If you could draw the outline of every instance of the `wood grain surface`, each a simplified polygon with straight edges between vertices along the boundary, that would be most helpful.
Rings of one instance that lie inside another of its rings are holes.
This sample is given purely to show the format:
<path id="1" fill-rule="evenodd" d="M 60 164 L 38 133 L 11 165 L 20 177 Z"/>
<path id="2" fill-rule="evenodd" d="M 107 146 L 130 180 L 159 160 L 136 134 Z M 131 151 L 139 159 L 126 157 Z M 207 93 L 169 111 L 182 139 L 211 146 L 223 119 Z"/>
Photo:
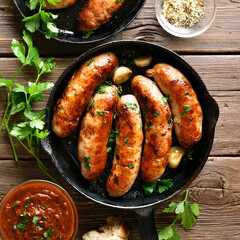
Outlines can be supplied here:
<path id="1" fill-rule="evenodd" d="M 143 40 L 159 44 L 177 52 L 192 65 L 202 78 L 211 94 L 217 102 L 220 108 L 220 114 L 216 129 L 214 142 L 210 156 L 205 166 L 200 174 L 190 186 L 189 201 L 199 202 L 200 210 L 200 215 L 197 220 L 198 224 L 188 231 L 183 230 L 178 222 L 177 231 L 182 235 L 182 239 L 231 240 L 240 239 L 240 223 L 239 219 L 240 211 L 240 119 L 240 6 L 240 0 L 218 0 L 217 14 L 214 23 L 205 33 L 197 37 L 189 39 L 182 39 L 169 35 L 159 25 L 155 16 L 154 7 L 154 0 L 147 0 L 145 6 L 135 20 L 122 32 L 102 42 L 125 39 L 133 40 Z M 79 214 L 79 230 L 76 240 L 80 240 L 82 235 L 88 230 L 96 228 L 105 223 L 107 216 L 122 213 L 130 229 L 130 240 L 139 240 L 139 228 L 136 217 L 132 211 L 124 211 L 105 207 L 88 200 L 77 192 L 62 179 L 45 153 L 41 150 L 41 156 L 49 169 L 59 180 L 76 202 Z M 24 181 L 32 179 L 47 179 L 38 168 L 36 163 L 32 158 L 17 142 L 16 147 L 20 160 L 17 164 L 14 159 L 5 130 L 0 134 L 0 200 L 9 189 Z M 11 78 L 20 66 L 19 62 L 12 54 L 10 46 L 13 38 L 20 40 L 24 26 L 21 20 L 22 18 L 18 12 L 12 0 L 0 0 L 0 72 L 7 78 Z M 34 43 L 40 50 L 41 56 L 55 56 L 58 69 L 41 80 L 54 83 L 62 72 L 78 55 L 100 43 L 82 45 L 61 43 L 53 40 L 46 40 L 41 33 L 35 33 Z M 157 231 L 173 222 L 175 216 L 161 213 L 163 209 L 169 202 L 156 206 L 155 218 Z M 33 80 L 36 73 L 30 67 L 26 67 L 18 76 L 18 81 L 23 84 Z M 0 120 L 1 120 L 6 102 L 6 89 L 0 87 Z M 44 101 L 36 105 L 35 109 L 39 110 L 45 107 L 49 92 L 44 94 Z M 173 202 L 183 200 L 184 191 L 179 196 L 172 198 Z"/>

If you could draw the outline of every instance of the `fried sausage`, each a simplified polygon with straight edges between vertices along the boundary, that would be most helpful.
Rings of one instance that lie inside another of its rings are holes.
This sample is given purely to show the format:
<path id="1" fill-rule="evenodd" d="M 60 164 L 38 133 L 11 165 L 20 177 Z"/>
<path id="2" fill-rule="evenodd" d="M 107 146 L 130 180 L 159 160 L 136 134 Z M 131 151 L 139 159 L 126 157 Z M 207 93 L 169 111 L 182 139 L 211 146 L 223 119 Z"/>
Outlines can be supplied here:
<path id="1" fill-rule="evenodd" d="M 78 16 L 77 23 L 77 30 L 85 32 L 91 31 L 95 30 L 103 24 L 109 21 L 109 20 L 112 16 L 123 4 L 125 0 L 119 0 L 121 1 L 113 0 L 88 0 L 88 1 L 81 11 Z"/>
<path id="2" fill-rule="evenodd" d="M 147 75 L 153 77 L 156 82 L 163 93 L 168 97 L 172 112 L 174 120 L 174 129 L 179 142 L 183 147 L 188 148 L 193 147 L 196 143 L 200 141 L 202 134 L 202 122 L 203 116 L 201 107 L 198 101 L 197 96 L 191 85 L 185 76 L 179 71 L 173 67 L 167 64 L 161 63 L 156 65 L 155 65 L 153 69 L 147 71 Z"/>
<path id="3" fill-rule="evenodd" d="M 82 121 L 81 125 L 81 129 L 79 134 L 78 151 L 78 157 L 81 162 L 81 171 L 84 178 L 90 180 L 94 180 L 100 176 L 101 176 L 105 168 L 107 159 L 107 143 L 108 141 L 113 119 L 113 111 L 116 109 L 118 100 L 117 87 L 113 86 L 109 86 L 105 88 L 105 93 L 96 93 L 94 97 L 91 99 L 89 107 L 87 112 Z"/>
<path id="4" fill-rule="evenodd" d="M 143 138 L 142 127 L 142 123 L 139 105 L 136 99 L 133 95 L 125 95 L 120 98 L 117 108 L 117 119 L 116 128 L 119 132 L 119 135 L 116 140 L 116 148 L 114 156 L 113 165 L 111 172 L 106 185 L 106 188 L 110 196 L 115 197 L 119 197 L 123 195 L 129 191 L 133 184 L 138 174 L 140 166 L 141 154 Z"/>
<path id="5" fill-rule="evenodd" d="M 66 137 L 70 135 L 77 127 L 79 120 L 85 109 L 92 95 L 96 88 L 110 76 L 114 70 L 118 65 L 118 59 L 114 54 L 110 52 L 106 52 L 93 57 L 88 60 L 74 73 L 67 86 L 64 92 L 63 97 L 59 99 L 55 107 L 54 112 L 52 123 L 52 127 L 53 131 L 57 136 L 62 137 Z"/>
<path id="6" fill-rule="evenodd" d="M 160 91 L 156 85 L 149 79 L 140 75 L 133 78 L 131 85 L 132 90 L 134 94 L 138 100 L 144 115 L 145 119 L 145 142 L 142 159 L 141 166 L 141 174 L 144 181 L 151 182 L 155 181 L 162 176 L 164 172 L 168 162 L 171 147 L 172 139 L 172 133 L 171 112 L 169 107 Z"/>
<path id="7" fill-rule="evenodd" d="M 50 3 L 47 1 L 46 0 L 46 5 L 45 9 L 60 9 L 67 8 L 71 6 L 77 2 L 77 0 L 63 0 L 60 2 L 56 2 L 56 5 L 54 5 Z"/>

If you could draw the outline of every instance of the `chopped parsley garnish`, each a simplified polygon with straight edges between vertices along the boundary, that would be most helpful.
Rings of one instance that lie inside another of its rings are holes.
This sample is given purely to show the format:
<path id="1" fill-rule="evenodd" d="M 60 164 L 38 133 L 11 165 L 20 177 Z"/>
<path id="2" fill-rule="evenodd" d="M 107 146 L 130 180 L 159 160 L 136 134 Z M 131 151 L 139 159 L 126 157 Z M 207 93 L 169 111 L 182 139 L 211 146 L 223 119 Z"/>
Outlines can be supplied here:
<path id="1" fill-rule="evenodd" d="M 151 131 L 150 130 L 151 125 L 148 123 L 147 124 L 147 131 Z"/>
<path id="2" fill-rule="evenodd" d="M 118 87 L 118 91 L 119 95 L 121 95 L 123 91 L 122 86 L 120 84 Z"/>
<path id="3" fill-rule="evenodd" d="M 128 109 L 136 109 L 137 108 L 137 104 L 135 103 L 128 103 L 127 101 L 126 106 Z"/>
<path id="4" fill-rule="evenodd" d="M 156 136 L 157 132 L 156 130 L 154 133 L 154 136 Z"/>
<path id="5" fill-rule="evenodd" d="M 97 91 L 97 93 L 103 94 L 104 92 L 105 94 L 106 89 L 108 86 L 108 85 L 107 85 L 104 84 L 100 85 Z"/>
<path id="6" fill-rule="evenodd" d="M 16 204 L 15 204 L 11 207 L 14 208 L 16 207 Z"/>
<path id="7" fill-rule="evenodd" d="M 186 90 L 185 95 L 188 99 L 189 94 L 188 90 L 187 92 Z"/>
<path id="8" fill-rule="evenodd" d="M 141 111 L 139 110 L 139 112 L 135 113 L 141 115 Z"/>
<path id="9" fill-rule="evenodd" d="M 26 224 L 26 223 L 19 222 L 18 224 L 14 226 L 14 229 L 18 228 L 19 230 L 23 232 L 24 230 L 25 232 Z M 15 226 L 16 226 L 16 227 L 15 228 Z"/>
<path id="10" fill-rule="evenodd" d="M 180 122 L 178 122 L 177 125 L 180 125 Z"/>
<path id="11" fill-rule="evenodd" d="M 116 90 L 113 90 L 112 95 L 113 97 L 116 93 Z"/>
<path id="12" fill-rule="evenodd" d="M 93 97 L 90 101 L 89 105 L 89 109 L 92 109 L 90 108 L 94 107 L 94 101 Z"/>
<path id="13" fill-rule="evenodd" d="M 130 138 L 126 138 L 125 137 L 124 142 L 126 145 L 127 143 L 129 139 Z"/>
<path id="14" fill-rule="evenodd" d="M 94 61 L 95 60 L 90 60 L 87 64 L 87 66 L 90 66 Z"/>
<path id="15" fill-rule="evenodd" d="M 163 95 L 162 99 L 165 104 L 168 102 L 168 97 L 164 97 Z"/>
<path id="16" fill-rule="evenodd" d="M 117 115 L 117 111 L 115 109 L 113 112 L 113 118 L 115 119 Z"/>
<path id="17" fill-rule="evenodd" d="M 160 111 L 154 113 L 154 117 L 156 117 L 160 115 Z"/>
<path id="18" fill-rule="evenodd" d="M 173 120 L 171 116 L 168 118 L 168 122 L 169 124 L 173 122 Z"/>
<path id="19" fill-rule="evenodd" d="M 154 80 L 153 83 L 154 85 L 158 85 L 157 84 Z"/>
<path id="20" fill-rule="evenodd" d="M 81 37 L 84 39 L 86 39 L 90 37 L 90 35 L 94 33 L 94 31 L 89 31 L 85 33 L 86 34 Z"/>
<path id="21" fill-rule="evenodd" d="M 98 115 L 101 116 L 108 115 L 103 111 L 97 111 Z"/>
<path id="22" fill-rule="evenodd" d="M 26 217 L 26 208 L 23 213 L 20 214 L 20 217 Z"/>
<path id="23" fill-rule="evenodd" d="M 130 164 L 128 165 L 130 169 L 133 169 L 134 167 L 134 165 L 132 164 Z"/>
<path id="24" fill-rule="evenodd" d="M 90 172 L 91 169 L 89 159 L 90 161 L 91 157 L 84 156 L 84 163 L 85 169 L 86 167 L 88 171 L 89 170 Z"/>
<path id="25" fill-rule="evenodd" d="M 29 204 L 27 204 L 26 203 L 25 208 L 28 208 Z"/>
<path id="26" fill-rule="evenodd" d="M 37 216 L 33 216 L 32 222 L 35 226 L 39 220 L 39 217 Z"/>
<path id="27" fill-rule="evenodd" d="M 44 206 L 40 205 L 40 208 L 44 210 L 46 208 Z"/>
<path id="28" fill-rule="evenodd" d="M 121 2 L 121 0 L 117 0 L 115 1 L 117 4 Z"/>
<path id="29" fill-rule="evenodd" d="M 107 121 L 105 119 L 104 121 L 104 125 L 106 125 Z"/>
<path id="30" fill-rule="evenodd" d="M 31 202 L 30 199 L 27 199 L 27 202 L 30 203 Z"/>
<path id="31" fill-rule="evenodd" d="M 36 225 L 35 229 L 39 230 L 41 227 L 41 225 L 37 224 L 39 225 Z"/>
<path id="32" fill-rule="evenodd" d="M 185 117 L 187 112 L 191 110 L 191 107 L 187 105 L 185 105 L 184 108 L 185 111 L 184 112 L 181 118 L 181 119 Z"/>
<path id="33" fill-rule="evenodd" d="M 76 96 L 78 96 L 78 94 L 76 93 L 73 94 Z"/>
<path id="34" fill-rule="evenodd" d="M 46 223 L 46 218 L 44 217 L 43 216 L 41 220 L 45 223 Z"/>
<path id="35" fill-rule="evenodd" d="M 43 235 L 43 238 L 40 239 L 46 238 L 49 239 L 50 239 L 49 236 L 50 238 L 53 234 L 54 230 L 50 228 L 48 228 L 47 233 L 46 231 Z"/>

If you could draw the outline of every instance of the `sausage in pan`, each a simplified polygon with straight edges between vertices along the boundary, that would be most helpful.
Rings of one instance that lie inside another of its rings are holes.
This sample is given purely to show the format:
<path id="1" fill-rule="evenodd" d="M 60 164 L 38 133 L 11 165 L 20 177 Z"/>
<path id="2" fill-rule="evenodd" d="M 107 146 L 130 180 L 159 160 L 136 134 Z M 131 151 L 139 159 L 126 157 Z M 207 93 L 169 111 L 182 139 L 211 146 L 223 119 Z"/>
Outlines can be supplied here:
<path id="1" fill-rule="evenodd" d="M 77 21 L 77 30 L 85 32 L 95 30 L 103 24 L 109 21 L 109 20 L 112 16 L 123 4 L 125 0 L 88 0 L 87 4 L 85 5 L 79 14 Z"/>
<path id="2" fill-rule="evenodd" d="M 113 86 L 109 86 L 105 88 L 105 92 L 101 94 L 97 92 L 94 97 L 90 101 L 89 107 L 87 112 L 82 121 L 81 125 L 81 129 L 79 134 L 78 151 L 78 157 L 81 162 L 81 171 L 84 178 L 90 180 L 94 180 L 100 176 L 103 172 L 105 168 L 106 164 L 107 156 L 107 143 L 108 141 L 113 119 L 113 111 L 116 109 L 118 100 L 117 87 Z"/>
<path id="3" fill-rule="evenodd" d="M 109 77 L 114 70 L 118 65 L 118 59 L 114 54 L 110 52 L 106 52 L 93 57 L 88 60 L 74 73 L 67 86 L 64 93 L 63 97 L 58 100 L 54 110 L 52 125 L 53 132 L 60 137 L 67 137 L 77 128 L 78 122 L 86 107 L 93 93 L 98 86 Z"/>
<path id="4" fill-rule="evenodd" d="M 201 139 L 202 133 L 202 118 L 203 120 L 202 110 L 197 98 L 197 96 L 191 85 L 185 76 L 179 71 L 173 67 L 167 64 L 161 63 L 155 65 L 153 69 L 147 70 L 147 75 L 152 76 L 157 83 L 163 93 L 168 97 L 172 112 L 174 120 L 174 129 L 179 142 L 183 147 L 188 148 L 193 147 Z"/>
<path id="5" fill-rule="evenodd" d="M 129 191 L 133 184 L 138 174 L 140 166 L 141 154 L 143 138 L 142 127 L 142 123 L 139 105 L 136 99 L 133 95 L 125 95 L 120 98 L 117 109 L 117 120 L 116 127 L 119 132 L 119 135 L 116 140 L 116 148 L 114 156 L 113 165 L 111 172 L 106 185 L 106 188 L 110 196 L 115 197 L 119 197 L 123 195 Z"/>
<path id="6" fill-rule="evenodd" d="M 60 9 L 67 8 L 71 6 L 77 2 L 77 0 L 63 0 L 60 2 L 56 2 L 56 5 L 54 5 L 50 3 L 47 1 L 46 0 L 46 5 L 48 5 L 44 8 L 49 9 Z"/>
<path id="7" fill-rule="evenodd" d="M 134 94 L 138 100 L 144 115 L 145 119 L 145 142 L 142 159 L 141 166 L 141 174 L 144 181 L 151 182 L 155 181 L 160 178 L 163 174 L 167 165 L 172 141 L 172 131 L 171 114 L 170 109 L 163 96 L 156 85 L 149 79 L 140 75 L 133 78 L 131 85 L 132 90 Z"/>

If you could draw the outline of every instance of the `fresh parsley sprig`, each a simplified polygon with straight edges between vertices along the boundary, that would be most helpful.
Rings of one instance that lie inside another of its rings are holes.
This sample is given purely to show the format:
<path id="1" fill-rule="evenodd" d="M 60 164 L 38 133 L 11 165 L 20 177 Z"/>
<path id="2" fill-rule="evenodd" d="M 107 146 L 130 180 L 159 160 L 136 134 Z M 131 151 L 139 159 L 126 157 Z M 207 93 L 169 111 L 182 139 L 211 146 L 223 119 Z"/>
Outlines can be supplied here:
<path id="1" fill-rule="evenodd" d="M 41 8 L 47 7 L 46 6 L 46 0 L 31 0 L 29 2 L 29 6 L 30 10 L 36 10 L 37 6 L 38 7 L 38 11 L 37 13 L 22 20 L 25 24 L 26 29 L 32 33 L 33 33 L 38 29 L 39 29 L 41 25 L 41 20 L 42 22 L 42 29 L 41 29 L 44 33 L 46 38 L 48 39 L 53 38 L 53 37 L 58 35 L 59 31 L 57 27 L 54 22 L 58 17 L 58 15 L 47 12 Z M 53 5 L 57 5 L 57 2 L 61 2 L 63 0 L 47 0 L 47 1 Z"/>
<path id="2" fill-rule="evenodd" d="M 142 182 L 141 186 L 143 191 L 145 195 L 149 195 L 151 194 L 156 190 L 159 192 L 157 193 L 161 193 L 165 191 L 173 186 L 172 179 L 158 179 L 157 181 L 151 182 L 142 181 Z"/>
<path id="3" fill-rule="evenodd" d="M 4 126 L 6 129 L 16 162 L 18 159 L 17 154 L 14 146 L 12 137 L 16 137 L 20 143 L 37 161 L 39 168 L 56 183 L 56 181 L 48 172 L 47 168 L 39 158 L 39 148 L 40 140 L 48 135 L 49 132 L 43 130 L 44 126 L 44 122 L 42 120 L 45 116 L 45 109 L 38 113 L 32 111 L 32 107 L 35 102 L 43 101 L 42 92 L 52 88 L 53 84 L 48 82 L 42 83 L 38 83 L 40 77 L 44 74 L 52 72 L 56 68 L 55 63 L 51 63 L 55 58 L 48 58 L 45 62 L 40 59 L 38 49 L 33 44 L 32 36 L 30 32 L 24 30 L 23 35 L 24 44 L 12 39 L 12 50 L 15 56 L 21 61 L 22 65 L 10 80 L 6 80 L 3 76 L 0 80 L 0 87 L 7 87 L 7 102 L 6 107 L 0 126 L 0 134 Z M 21 70 L 27 65 L 35 67 L 37 71 L 37 76 L 35 82 L 28 82 L 28 87 L 14 81 Z M 8 125 L 11 117 L 22 111 L 25 117 L 25 121 L 16 123 L 12 126 Z"/>
<path id="4" fill-rule="evenodd" d="M 197 203 L 189 204 L 187 201 L 189 190 L 187 190 L 185 196 L 184 200 L 178 203 L 172 202 L 170 203 L 168 207 L 163 210 L 164 213 L 173 213 L 173 212 L 177 215 L 175 219 L 172 224 L 164 228 L 159 232 L 158 236 L 159 240 L 177 240 L 181 238 L 181 235 L 177 233 L 176 229 L 175 229 L 174 225 L 179 218 L 181 220 L 181 224 L 185 230 L 189 230 L 192 226 L 196 224 L 196 217 L 199 216 L 199 207 Z"/>

